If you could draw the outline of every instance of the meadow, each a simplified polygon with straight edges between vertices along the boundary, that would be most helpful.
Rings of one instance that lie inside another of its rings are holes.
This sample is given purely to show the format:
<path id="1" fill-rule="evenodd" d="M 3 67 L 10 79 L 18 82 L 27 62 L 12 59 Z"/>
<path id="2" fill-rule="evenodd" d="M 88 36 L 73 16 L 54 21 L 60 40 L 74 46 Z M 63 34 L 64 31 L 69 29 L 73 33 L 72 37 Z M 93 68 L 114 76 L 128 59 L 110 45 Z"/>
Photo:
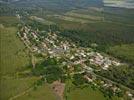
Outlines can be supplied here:
<path id="1" fill-rule="evenodd" d="M 16 26 L 19 22 L 19 21 L 16 17 L 12 16 L 0 16 L 0 24 L 4 24 L 2 25 L 10 27 L 11 26 Z"/>
<path id="2" fill-rule="evenodd" d="M 56 95 L 52 90 L 49 84 L 44 84 L 44 85 L 37 87 L 38 88 L 28 93 L 27 94 L 20 97 L 15 100 L 57 100 L 57 96 Z"/>
<path id="3" fill-rule="evenodd" d="M 97 89 L 93 90 L 89 85 L 88 87 L 86 87 L 82 89 L 80 88 L 76 88 L 70 92 L 68 99 L 69 100 L 109 100 L 105 97 L 104 96 L 102 92 L 101 92 Z M 121 98 L 116 97 L 112 97 L 112 100 L 121 100 Z"/>
<path id="4" fill-rule="evenodd" d="M 115 56 L 116 57 L 117 57 L 123 60 L 134 64 L 133 60 L 134 62 L 134 44 L 124 44 L 122 45 L 118 45 L 111 47 L 107 50 L 107 52 Z"/>
<path id="5" fill-rule="evenodd" d="M 74 17 L 78 18 L 77 17 L 79 18 L 86 19 L 90 20 L 99 21 L 103 19 L 103 17 L 91 15 L 89 14 L 84 14 L 71 12 L 66 13 L 65 15 Z"/>
<path id="6" fill-rule="evenodd" d="M 20 94 L 30 88 L 34 83 L 34 82 L 38 80 L 38 78 L 36 77 L 20 78 L 13 78 L 9 77 L 5 77 L 1 79 L 0 88 L 2 92 L 0 94 L 0 99 L 3 100 L 7 100 L 19 94 Z"/>
<path id="7" fill-rule="evenodd" d="M 17 38 L 16 32 L 17 34 L 17 28 L 13 27 L 7 27 L 9 28 L 4 27 L 6 28 L 1 28 L 0 31 L 0 46 L 1 46 L 0 50 L 1 58 L 0 57 L 1 64 L 0 62 L 1 68 L 1 72 L 2 76 L 3 74 L 5 75 L 14 73 L 18 70 L 16 69 L 22 69 L 20 68 L 25 67 L 29 64 L 30 60 L 29 56 L 27 55 L 25 51 L 25 47 L 18 37 Z"/>

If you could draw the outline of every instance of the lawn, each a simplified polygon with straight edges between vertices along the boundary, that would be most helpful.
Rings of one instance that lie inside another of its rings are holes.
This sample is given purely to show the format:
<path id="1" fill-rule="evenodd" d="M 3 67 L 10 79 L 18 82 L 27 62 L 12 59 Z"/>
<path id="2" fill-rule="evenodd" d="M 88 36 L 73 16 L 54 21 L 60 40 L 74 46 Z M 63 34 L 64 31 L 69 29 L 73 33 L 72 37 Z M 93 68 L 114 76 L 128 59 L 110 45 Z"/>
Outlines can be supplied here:
<path id="1" fill-rule="evenodd" d="M 37 88 L 37 89 L 30 92 L 25 95 L 18 98 L 15 100 L 57 100 L 57 98 L 52 90 L 51 91 L 50 85 L 46 84 L 43 85 L 38 87 Z"/>

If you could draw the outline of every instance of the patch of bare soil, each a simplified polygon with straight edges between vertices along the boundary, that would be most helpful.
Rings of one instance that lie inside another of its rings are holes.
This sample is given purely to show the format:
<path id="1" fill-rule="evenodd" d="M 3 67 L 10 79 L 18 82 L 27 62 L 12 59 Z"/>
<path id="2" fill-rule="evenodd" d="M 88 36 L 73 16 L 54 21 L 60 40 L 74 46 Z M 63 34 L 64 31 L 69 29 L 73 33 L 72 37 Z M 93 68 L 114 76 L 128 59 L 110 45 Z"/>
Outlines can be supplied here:
<path id="1" fill-rule="evenodd" d="M 64 94 L 65 84 L 60 82 L 61 81 L 56 81 L 52 83 L 52 88 L 57 95 L 62 99 L 60 100 L 63 100 Z"/>

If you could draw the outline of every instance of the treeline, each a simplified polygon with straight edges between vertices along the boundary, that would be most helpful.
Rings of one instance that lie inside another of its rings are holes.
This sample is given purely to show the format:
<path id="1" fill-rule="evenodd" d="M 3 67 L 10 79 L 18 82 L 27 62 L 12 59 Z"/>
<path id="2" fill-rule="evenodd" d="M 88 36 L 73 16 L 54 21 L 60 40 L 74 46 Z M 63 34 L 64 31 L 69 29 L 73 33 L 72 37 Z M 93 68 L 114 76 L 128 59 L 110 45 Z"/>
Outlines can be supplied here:
<path id="1" fill-rule="evenodd" d="M 106 47 L 113 45 L 115 45 L 134 43 L 134 34 L 132 33 L 127 34 L 129 33 L 95 33 L 89 32 L 78 30 L 64 30 L 60 33 L 63 35 L 70 38 L 74 41 L 79 42 L 80 45 L 83 46 L 90 46 L 92 42 L 93 43 L 96 43 L 100 45 L 101 46 L 97 48 L 104 51 Z"/>
<path id="2" fill-rule="evenodd" d="M 114 81 L 122 84 L 132 89 L 134 89 L 134 76 L 133 78 L 134 72 L 134 66 L 131 66 L 123 65 L 118 67 L 116 66 L 112 66 L 109 70 L 105 71 L 103 70 L 99 72 L 95 72 L 98 74 L 105 77 Z"/>
<path id="3" fill-rule="evenodd" d="M 107 50 L 107 52 L 109 55 L 113 55 L 115 57 L 120 59 L 121 60 L 134 65 L 134 44 L 125 44 L 121 45 L 118 45 L 111 47 Z"/>
<path id="4" fill-rule="evenodd" d="M 49 32 L 49 31 L 53 32 L 60 31 L 59 27 L 57 26 L 59 25 L 47 25 L 33 20 L 26 20 L 26 24 L 30 26 L 34 29 L 37 30 L 35 29 L 39 29 L 41 31 L 45 31 Z"/>
<path id="5" fill-rule="evenodd" d="M 22 15 L 26 15 L 28 12 L 28 14 L 32 14 L 39 11 L 38 10 L 37 8 L 28 7 L 30 8 L 21 7 L 17 7 L 10 4 L 4 3 L 0 3 L 0 16 L 13 16 L 17 13 L 21 14 Z"/>

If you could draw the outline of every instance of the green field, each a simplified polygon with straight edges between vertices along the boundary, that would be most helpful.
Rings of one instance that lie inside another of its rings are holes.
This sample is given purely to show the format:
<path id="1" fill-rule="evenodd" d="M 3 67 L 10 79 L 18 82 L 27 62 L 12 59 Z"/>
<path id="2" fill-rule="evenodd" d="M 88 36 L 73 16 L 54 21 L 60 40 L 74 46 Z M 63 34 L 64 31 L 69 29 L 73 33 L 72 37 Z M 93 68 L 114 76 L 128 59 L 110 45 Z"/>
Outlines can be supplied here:
<path id="1" fill-rule="evenodd" d="M 18 98 L 15 100 L 57 100 L 57 98 L 54 93 L 51 89 L 50 85 L 46 84 L 44 84 L 44 85 L 37 88 L 37 89 L 30 92 L 25 95 Z"/>
<path id="2" fill-rule="evenodd" d="M 16 17 L 10 16 L 0 16 L 0 24 L 3 24 L 5 26 L 16 26 L 17 25 L 19 21 Z"/>
<path id="3" fill-rule="evenodd" d="M 18 79 L 12 78 L 8 77 L 10 78 L 5 79 L 7 78 L 3 78 L 1 79 L 0 88 L 2 92 L 0 94 L 0 99 L 3 100 L 7 100 L 12 97 L 17 95 L 20 94 L 28 89 L 29 89 L 29 86 L 30 88 L 33 84 L 38 78 L 36 77 L 20 78 Z"/>
<path id="4" fill-rule="evenodd" d="M 101 90 L 95 89 L 97 90 L 93 90 L 89 85 L 88 87 L 81 89 L 82 88 L 77 88 L 71 91 L 68 97 L 68 100 L 110 100 L 108 98 L 104 97 L 103 93 L 101 92 L 99 91 Z M 111 100 L 122 100 L 122 98 L 119 98 L 115 96 L 113 96 Z"/>
<path id="5" fill-rule="evenodd" d="M 125 45 L 119 45 L 112 47 L 111 47 L 106 51 L 109 53 L 115 56 L 116 57 L 117 57 L 125 61 L 129 62 L 134 63 L 133 60 L 134 62 L 134 44 L 125 44 L 127 45 L 123 44 Z"/>
<path id="6" fill-rule="evenodd" d="M 99 21 L 103 19 L 103 17 L 91 15 L 89 14 L 84 14 L 71 12 L 66 13 L 65 15 L 74 17 L 78 18 L 76 17 L 84 19 L 92 20 L 97 21 L 95 20 Z"/>
<path id="7" fill-rule="evenodd" d="M 73 22 L 84 23 L 93 23 L 95 22 L 89 20 L 73 17 L 75 16 L 71 17 L 73 16 L 64 16 L 58 15 L 58 17 L 61 21 L 62 20 Z"/>
<path id="8" fill-rule="evenodd" d="M 101 100 L 105 100 L 105 96 L 104 98 L 102 93 L 98 91 L 94 91 L 90 88 L 85 88 L 83 89 L 75 89 L 74 91 L 72 90 L 70 94 L 69 100 L 99 100 L 97 99 Z"/>
<path id="9" fill-rule="evenodd" d="M 1 28 L 0 31 L 0 52 L 1 56 L 0 61 L 1 72 L 2 76 L 3 74 L 5 75 L 14 73 L 18 70 L 16 69 L 21 69 L 21 68 L 26 66 L 28 65 L 30 60 L 28 56 L 24 51 L 25 50 L 25 46 L 23 44 L 19 39 L 16 34 L 17 32 L 17 28 L 13 27 L 8 27 L 10 28 Z"/>
<path id="10" fill-rule="evenodd" d="M 19 79 L 15 77 L 17 72 L 22 69 L 26 67 L 29 63 L 29 59 L 30 60 L 26 53 L 23 51 L 25 47 L 21 41 L 20 41 L 18 37 L 16 37 L 17 28 L 13 27 L 8 27 L 10 28 L 1 28 L 0 31 L 0 56 L 1 54 L 0 63 L 0 73 L 1 79 L 0 86 L 0 90 L 2 90 L 2 92 L 0 92 L 0 99 L 2 100 L 6 100 L 11 97 L 18 94 L 18 93 L 22 92 L 32 85 L 32 84 L 38 79 L 33 77 L 27 78 L 23 78 Z"/>
<path id="11" fill-rule="evenodd" d="M 103 96 L 102 91 L 101 93 L 98 89 L 94 90 L 89 86 L 90 87 L 86 87 L 82 89 L 78 88 L 75 89 L 71 91 L 69 96 L 68 99 L 69 100 L 107 100 L 106 97 Z M 113 100 L 122 100 L 116 97 L 113 97 Z"/>
<path id="12" fill-rule="evenodd" d="M 51 25 L 56 24 L 54 22 L 41 18 L 35 16 L 31 16 L 30 19 L 34 21 L 36 21 L 45 25 Z"/>
<path id="13" fill-rule="evenodd" d="M 70 12 L 83 14 L 86 15 L 84 14 L 88 15 L 99 16 L 103 16 L 101 7 L 99 10 L 99 8 L 95 8 L 94 6 L 94 8 L 80 9 L 70 11 Z"/>

